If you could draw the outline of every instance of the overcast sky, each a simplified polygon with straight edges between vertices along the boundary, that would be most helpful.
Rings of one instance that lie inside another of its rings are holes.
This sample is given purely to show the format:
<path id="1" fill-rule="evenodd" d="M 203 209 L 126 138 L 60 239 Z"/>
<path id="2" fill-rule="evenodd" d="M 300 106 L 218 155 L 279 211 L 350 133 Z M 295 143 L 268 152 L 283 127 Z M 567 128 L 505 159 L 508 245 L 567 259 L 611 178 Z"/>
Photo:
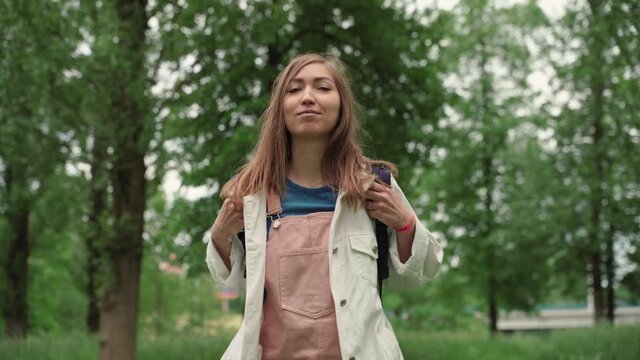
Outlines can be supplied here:
<path id="1" fill-rule="evenodd" d="M 566 6 L 567 0 L 537 0 L 539 5 L 547 15 L 554 18 L 562 15 L 564 7 Z M 415 0 L 417 6 L 421 8 L 434 6 L 438 8 L 449 10 L 453 8 L 459 1 L 457 0 Z M 500 6 L 507 6 L 518 3 L 523 3 L 526 1 L 520 0 L 495 0 L 494 3 Z"/>

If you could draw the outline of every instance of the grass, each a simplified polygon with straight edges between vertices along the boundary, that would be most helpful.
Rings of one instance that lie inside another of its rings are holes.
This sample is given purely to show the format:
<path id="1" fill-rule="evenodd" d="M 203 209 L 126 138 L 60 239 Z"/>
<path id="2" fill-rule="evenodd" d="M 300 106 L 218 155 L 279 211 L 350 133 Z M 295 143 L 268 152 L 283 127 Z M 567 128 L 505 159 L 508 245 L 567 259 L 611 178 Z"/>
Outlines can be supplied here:
<path id="1" fill-rule="evenodd" d="M 23 360 L 85 360 L 98 358 L 98 340 L 94 337 L 83 334 L 71 336 L 46 336 L 30 337 L 25 340 L 14 341 L 4 340 L 0 341 L 0 359 Z M 148 338 L 141 338 L 138 344 L 138 360 L 158 360 L 162 359 L 173 360 L 208 360 L 220 358 L 232 336 L 228 335 L 221 335 L 214 337 L 199 335 L 176 334 L 159 337 L 152 340 Z"/>
<path id="2" fill-rule="evenodd" d="M 640 325 L 615 327 L 605 326 L 592 329 L 565 330 L 546 333 L 503 335 L 493 337 L 484 334 L 458 333 L 415 333 L 399 332 L 398 337 L 406 360 L 438 359 L 451 360 L 463 359 L 486 360 L 516 359 L 573 360 L 640 360 Z M 97 359 L 98 347 L 96 338 L 85 335 L 65 336 L 36 336 L 20 341 L 0 340 L 0 359 L 25 360 L 72 360 Z M 141 338 L 138 347 L 138 360 L 201 360 L 219 359 L 231 337 L 229 333 L 215 336 L 181 334 L 154 338 Z"/>
<path id="3" fill-rule="evenodd" d="M 640 360 L 640 326 L 606 326 L 590 329 L 558 330 L 553 332 L 505 335 L 494 336 L 459 333 L 437 333 L 432 335 L 400 333 L 398 335 L 405 359 L 463 359 L 486 360 L 509 359 L 554 360 Z"/>

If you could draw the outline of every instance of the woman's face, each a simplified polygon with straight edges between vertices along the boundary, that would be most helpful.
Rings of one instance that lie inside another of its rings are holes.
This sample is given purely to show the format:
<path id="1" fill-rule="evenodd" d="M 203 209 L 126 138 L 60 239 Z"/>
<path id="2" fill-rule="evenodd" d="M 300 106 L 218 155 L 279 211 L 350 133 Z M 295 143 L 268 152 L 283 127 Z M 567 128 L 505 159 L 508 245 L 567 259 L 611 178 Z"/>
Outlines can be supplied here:
<path id="1" fill-rule="evenodd" d="M 328 138 L 337 123 L 341 102 L 339 94 L 332 75 L 325 64 L 313 63 L 304 67 L 295 75 L 287 86 L 284 101 L 284 114 L 285 124 L 292 137 L 303 138 Z"/>

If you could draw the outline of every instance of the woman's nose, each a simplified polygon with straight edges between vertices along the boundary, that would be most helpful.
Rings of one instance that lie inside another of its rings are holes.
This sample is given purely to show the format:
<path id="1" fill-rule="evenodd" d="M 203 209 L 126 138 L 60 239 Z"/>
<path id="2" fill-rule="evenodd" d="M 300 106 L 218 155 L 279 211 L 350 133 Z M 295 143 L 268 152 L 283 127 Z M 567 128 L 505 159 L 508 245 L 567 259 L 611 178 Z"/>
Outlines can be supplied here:
<path id="1" fill-rule="evenodd" d="M 315 100 L 312 93 L 312 89 L 308 89 L 303 90 L 302 104 L 306 104 L 305 105 L 309 104 L 313 104 L 315 101 Z"/>

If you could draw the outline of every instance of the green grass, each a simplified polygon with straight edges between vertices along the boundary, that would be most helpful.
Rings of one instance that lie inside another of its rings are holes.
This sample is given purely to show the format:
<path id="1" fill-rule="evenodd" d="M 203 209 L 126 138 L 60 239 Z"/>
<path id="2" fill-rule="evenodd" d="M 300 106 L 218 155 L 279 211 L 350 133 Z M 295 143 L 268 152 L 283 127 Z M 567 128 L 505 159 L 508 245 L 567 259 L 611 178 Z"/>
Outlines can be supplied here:
<path id="1" fill-rule="evenodd" d="M 86 335 L 78 335 L 76 336 L 46 336 L 30 337 L 26 340 L 14 341 L 0 340 L 0 360 L 86 360 L 98 358 L 98 343 L 97 338 Z M 204 360 L 219 359 L 224 351 L 232 336 L 226 335 L 211 337 L 196 335 L 179 334 L 159 337 L 155 339 L 141 338 L 138 344 L 138 360 Z"/>
<path id="2" fill-rule="evenodd" d="M 458 333 L 436 333 L 432 335 L 402 333 L 398 335 L 405 359 L 465 359 L 484 360 L 505 359 L 560 360 L 636 360 L 640 359 L 640 326 L 619 326 L 615 327 L 605 326 L 592 329 L 560 330 L 552 332 L 529 334 L 518 333 L 511 335 L 501 335 L 493 337 L 485 334 L 481 335 Z"/>
<path id="3" fill-rule="evenodd" d="M 488 360 L 514 359 L 575 360 L 640 360 L 640 325 L 611 327 L 605 326 L 593 329 L 565 330 L 547 333 L 503 335 L 494 337 L 484 334 L 456 333 L 415 333 L 399 332 L 398 336 L 406 360 L 434 359 L 453 360 L 461 359 Z M 36 336 L 20 341 L 0 340 L 0 359 L 23 360 L 64 360 L 97 359 L 98 347 L 96 338 L 84 335 L 75 336 Z M 201 360 L 219 359 L 230 338 L 228 334 L 215 337 L 183 334 L 159 337 L 155 339 L 141 338 L 138 347 L 138 360 Z"/>

